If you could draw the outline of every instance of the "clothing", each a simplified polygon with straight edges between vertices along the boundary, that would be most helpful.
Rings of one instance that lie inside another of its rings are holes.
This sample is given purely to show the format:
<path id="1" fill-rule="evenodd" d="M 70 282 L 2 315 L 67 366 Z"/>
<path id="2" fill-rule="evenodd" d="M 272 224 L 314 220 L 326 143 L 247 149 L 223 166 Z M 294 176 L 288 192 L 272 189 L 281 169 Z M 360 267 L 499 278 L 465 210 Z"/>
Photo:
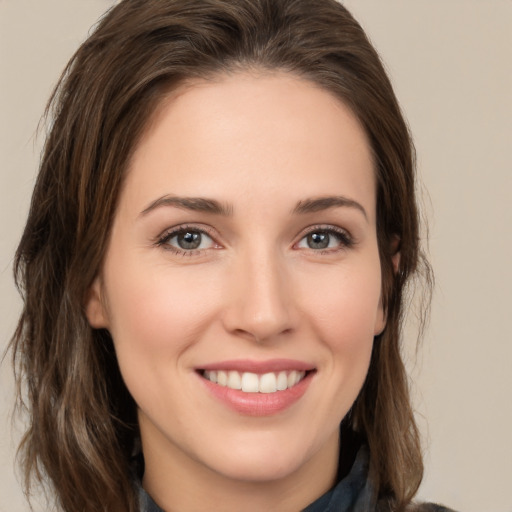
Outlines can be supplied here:
<path id="1" fill-rule="evenodd" d="M 388 512 L 389 509 L 383 501 L 375 502 L 372 484 L 368 478 L 369 456 L 367 446 L 362 446 L 359 450 L 349 473 L 332 489 L 305 508 L 303 512 Z M 139 488 L 140 512 L 164 512 L 140 486 Z M 410 506 L 408 512 L 454 512 L 449 509 L 435 504 L 418 504 Z"/>

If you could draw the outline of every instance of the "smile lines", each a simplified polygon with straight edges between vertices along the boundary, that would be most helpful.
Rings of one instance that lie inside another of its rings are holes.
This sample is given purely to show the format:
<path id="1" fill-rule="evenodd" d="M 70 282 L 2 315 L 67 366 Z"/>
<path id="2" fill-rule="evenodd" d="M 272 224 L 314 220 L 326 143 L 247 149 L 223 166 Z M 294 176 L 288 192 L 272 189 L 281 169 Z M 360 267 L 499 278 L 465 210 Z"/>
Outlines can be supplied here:
<path id="1" fill-rule="evenodd" d="M 306 375 L 306 371 L 299 371 L 295 370 L 289 371 L 271 372 L 259 375 L 251 372 L 225 371 L 212 371 L 204 370 L 201 374 L 206 379 L 221 386 L 248 393 L 274 393 L 278 391 L 283 391 L 292 387 L 299 383 Z"/>

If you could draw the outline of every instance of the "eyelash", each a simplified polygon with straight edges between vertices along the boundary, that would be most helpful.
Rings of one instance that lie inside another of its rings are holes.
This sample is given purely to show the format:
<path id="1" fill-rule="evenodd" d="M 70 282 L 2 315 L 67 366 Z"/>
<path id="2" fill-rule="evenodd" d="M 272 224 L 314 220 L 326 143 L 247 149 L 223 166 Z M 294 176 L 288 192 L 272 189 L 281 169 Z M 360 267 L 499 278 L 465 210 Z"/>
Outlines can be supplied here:
<path id="1" fill-rule="evenodd" d="M 192 256 L 200 254 L 213 248 L 203 249 L 192 249 L 188 250 L 180 249 L 169 244 L 169 241 L 175 237 L 188 232 L 199 233 L 207 236 L 215 243 L 213 234 L 209 232 L 209 230 L 204 227 L 199 228 L 199 227 L 191 225 L 183 225 L 176 228 L 173 228 L 165 232 L 157 238 L 155 245 L 180 256 Z"/>
<path id="2" fill-rule="evenodd" d="M 302 233 L 299 242 L 293 245 L 298 244 L 308 236 L 317 233 L 323 233 L 336 238 L 339 243 L 338 247 L 322 249 L 308 249 L 314 253 L 322 255 L 327 254 L 333 254 L 352 248 L 356 242 L 350 233 L 344 229 L 331 225 L 315 225 L 309 227 Z"/>
<path id="3" fill-rule="evenodd" d="M 215 243 L 214 235 L 207 229 L 191 225 L 183 225 L 165 232 L 156 239 L 155 245 L 180 256 L 194 256 L 205 252 L 213 248 L 218 248 L 218 244 Z M 332 254 L 344 250 L 349 249 L 355 245 L 355 241 L 351 235 L 345 230 L 331 225 L 315 225 L 307 228 L 301 235 L 300 240 L 293 245 L 296 246 L 309 235 L 321 233 L 327 234 L 336 238 L 339 242 L 339 246 L 334 248 L 318 249 L 308 249 L 317 254 Z M 213 247 L 205 249 L 192 249 L 188 250 L 180 249 L 169 244 L 169 241 L 178 235 L 193 232 L 208 236 L 217 247 Z"/>

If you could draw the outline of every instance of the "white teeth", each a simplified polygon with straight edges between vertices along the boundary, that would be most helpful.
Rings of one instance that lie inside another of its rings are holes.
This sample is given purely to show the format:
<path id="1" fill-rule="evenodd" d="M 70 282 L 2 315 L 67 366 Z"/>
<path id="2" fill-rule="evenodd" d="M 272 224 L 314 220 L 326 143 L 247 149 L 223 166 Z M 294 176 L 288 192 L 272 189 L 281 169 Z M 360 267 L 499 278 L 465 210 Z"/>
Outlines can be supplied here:
<path id="1" fill-rule="evenodd" d="M 228 387 L 232 389 L 238 390 L 242 389 L 242 383 L 240 375 L 237 371 L 230 371 L 228 374 L 227 388 Z"/>
<path id="2" fill-rule="evenodd" d="M 227 372 L 223 371 L 218 371 L 217 374 L 217 383 L 222 386 L 226 386 L 228 381 L 228 379 Z"/>
<path id="3" fill-rule="evenodd" d="M 242 381 L 242 391 L 254 393 L 259 391 L 259 380 L 258 375 L 253 373 L 245 372 L 242 376 L 241 383 Z"/>
<path id="4" fill-rule="evenodd" d="M 283 390 L 287 389 L 288 385 L 288 381 L 286 372 L 283 371 L 278 374 L 277 383 L 277 390 Z"/>
<path id="5" fill-rule="evenodd" d="M 205 371 L 204 373 L 204 377 L 212 382 L 217 383 L 217 372 L 215 371 Z"/>
<path id="6" fill-rule="evenodd" d="M 259 389 L 260 393 L 273 393 L 277 391 L 277 381 L 276 377 L 274 373 L 268 373 L 260 376 Z"/>
<path id="7" fill-rule="evenodd" d="M 236 371 L 226 371 L 221 370 L 217 371 L 204 371 L 203 376 L 212 382 L 225 387 L 249 393 L 273 393 L 277 391 L 282 391 L 292 387 L 299 383 L 304 377 L 307 372 L 293 370 L 289 372 L 283 371 L 276 373 L 271 372 L 261 375 L 250 372 L 245 372 L 241 374 Z"/>

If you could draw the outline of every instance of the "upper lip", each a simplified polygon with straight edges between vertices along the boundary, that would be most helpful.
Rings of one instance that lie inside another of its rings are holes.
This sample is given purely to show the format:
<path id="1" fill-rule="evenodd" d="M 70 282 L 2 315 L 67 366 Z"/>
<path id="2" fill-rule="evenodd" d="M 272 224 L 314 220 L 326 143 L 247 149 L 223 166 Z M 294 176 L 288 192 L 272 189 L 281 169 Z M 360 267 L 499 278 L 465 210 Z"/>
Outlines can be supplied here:
<path id="1" fill-rule="evenodd" d="M 253 360 L 238 360 L 228 360 L 211 363 L 198 367 L 197 370 L 216 371 L 222 370 L 229 371 L 248 372 L 262 374 L 271 372 L 290 371 L 292 370 L 305 371 L 315 370 L 315 366 L 309 363 L 301 361 L 289 359 L 274 359 L 261 361 Z"/>

